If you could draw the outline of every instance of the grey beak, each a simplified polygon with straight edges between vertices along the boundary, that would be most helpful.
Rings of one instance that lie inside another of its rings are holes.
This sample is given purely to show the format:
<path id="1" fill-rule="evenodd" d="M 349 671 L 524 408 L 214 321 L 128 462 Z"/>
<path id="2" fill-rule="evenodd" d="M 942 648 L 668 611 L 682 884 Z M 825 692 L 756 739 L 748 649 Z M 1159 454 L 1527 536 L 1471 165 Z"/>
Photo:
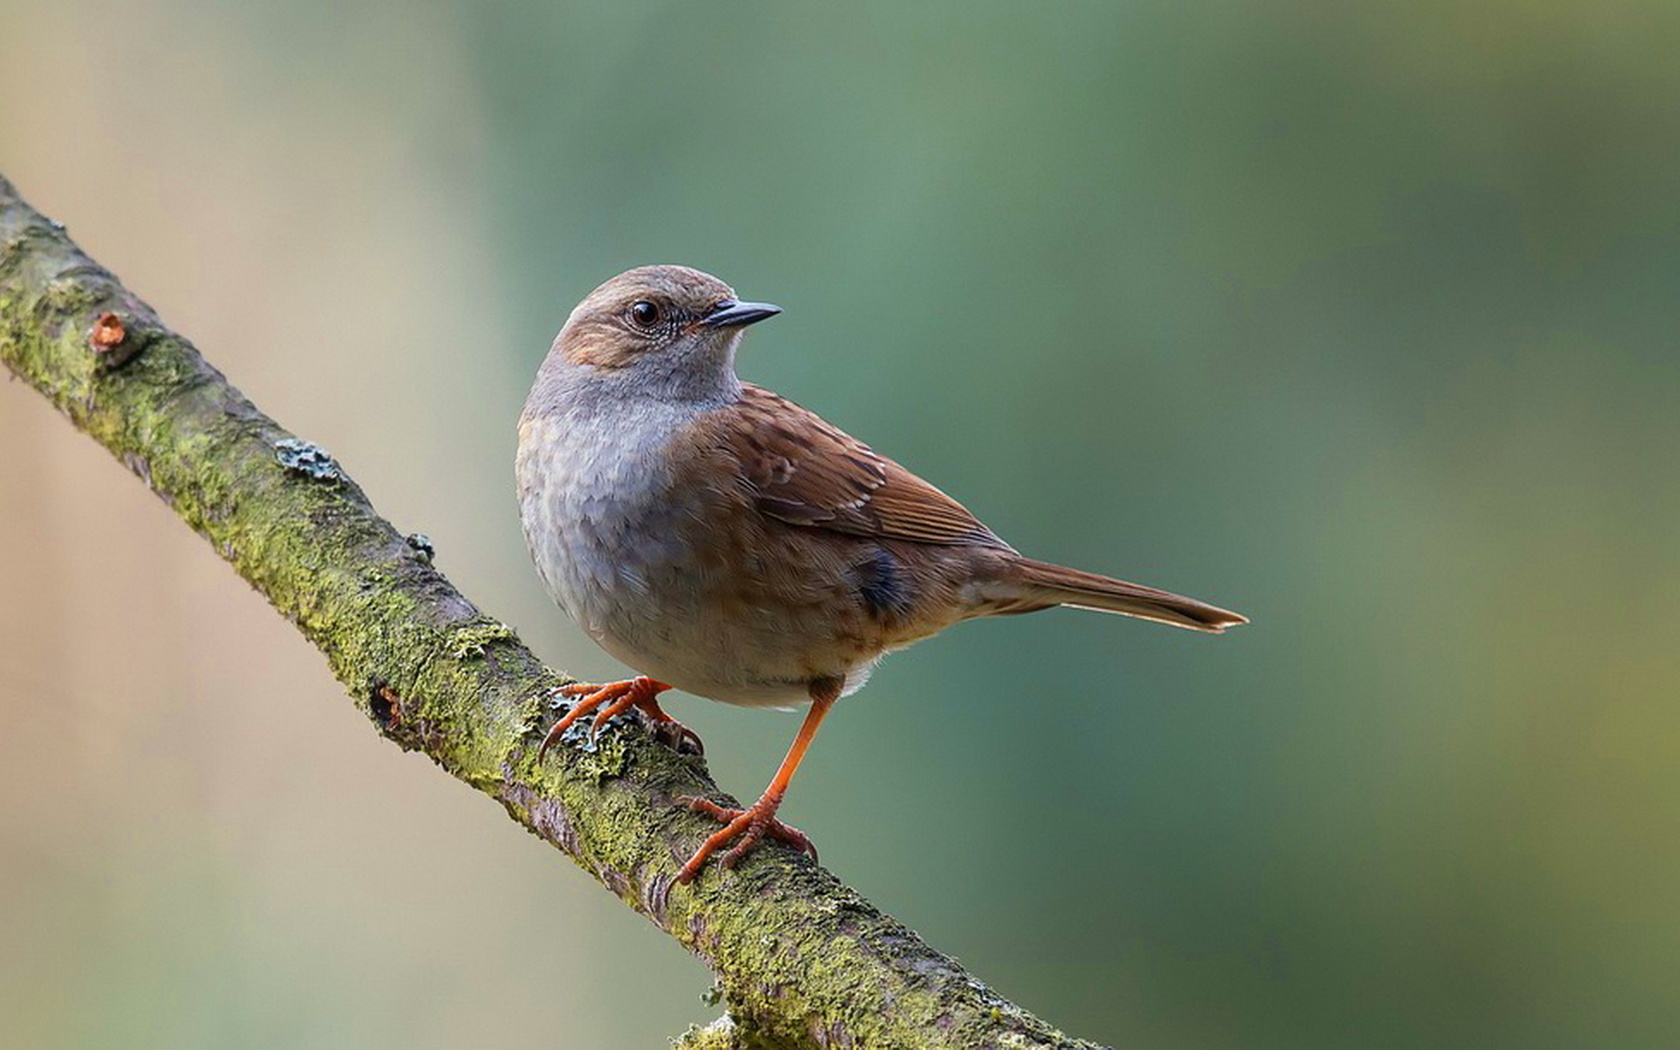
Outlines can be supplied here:
<path id="1" fill-rule="evenodd" d="M 720 302 L 701 320 L 701 324 L 708 327 L 742 327 L 759 322 L 782 312 L 782 308 L 773 304 L 726 299 Z"/>

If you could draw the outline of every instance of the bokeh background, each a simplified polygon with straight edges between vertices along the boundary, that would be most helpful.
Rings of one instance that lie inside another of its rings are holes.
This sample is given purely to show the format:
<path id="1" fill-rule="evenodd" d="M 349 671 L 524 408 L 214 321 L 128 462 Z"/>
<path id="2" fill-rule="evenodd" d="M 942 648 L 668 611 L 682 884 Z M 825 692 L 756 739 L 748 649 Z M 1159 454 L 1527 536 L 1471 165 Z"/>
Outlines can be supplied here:
<path id="1" fill-rule="evenodd" d="M 552 610 L 526 563 L 510 488 L 514 421 L 533 370 L 571 305 L 605 276 L 646 261 L 686 261 L 788 310 L 749 337 L 741 368 L 941 483 L 1027 552 L 1184 591 L 1248 612 L 1254 625 L 1218 639 L 1068 611 L 971 625 L 895 658 L 827 726 L 787 807 L 839 874 L 1016 1000 L 1075 1033 L 1118 1045 L 1180 1048 L 1673 1047 L 1680 1022 L 1680 8 L 1671 3 L 1445 2 L 784 4 L 5 0 L 0 5 L 0 169 L 281 421 L 337 453 L 399 528 L 430 533 L 445 572 L 557 665 L 595 677 L 618 671 Z M 370 733 L 311 649 L 126 473 L 19 383 L 0 385 L 0 1011 L 11 1047 L 649 1047 L 714 1014 L 702 967 L 478 796 Z M 796 729 L 795 717 L 677 699 L 725 787 L 755 794 Z"/>

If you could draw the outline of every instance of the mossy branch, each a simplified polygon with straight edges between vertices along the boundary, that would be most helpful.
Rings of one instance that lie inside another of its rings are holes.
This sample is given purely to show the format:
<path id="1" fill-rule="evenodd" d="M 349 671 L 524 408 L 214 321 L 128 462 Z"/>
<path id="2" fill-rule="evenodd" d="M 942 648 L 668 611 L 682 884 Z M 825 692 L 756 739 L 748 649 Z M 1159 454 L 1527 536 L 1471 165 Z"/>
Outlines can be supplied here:
<path id="1" fill-rule="evenodd" d="M 679 754 L 631 724 L 608 729 L 595 750 L 561 746 L 540 762 L 536 748 L 556 712 L 548 697 L 568 679 L 544 667 L 505 625 L 479 611 L 433 567 L 424 544 L 411 544 L 379 515 L 337 462 L 261 413 L 193 348 L 0 178 L 0 360 L 127 466 L 326 655 L 332 670 L 379 732 L 406 750 L 422 751 L 449 773 L 500 801 L 515 820 L 552 845 L 707 963 L 718 975 L 729 1017 L 680 1041 L 691 1047 L 1089 1048 L 1007 1002 L 807 858 L 778 847 L 762 848 L 733 872 L 711 867 L 690 887 L 672 884 L 681 862 L 715 825 L 672 801 L 684 793 L 722 797 L 698 758 Z"/>

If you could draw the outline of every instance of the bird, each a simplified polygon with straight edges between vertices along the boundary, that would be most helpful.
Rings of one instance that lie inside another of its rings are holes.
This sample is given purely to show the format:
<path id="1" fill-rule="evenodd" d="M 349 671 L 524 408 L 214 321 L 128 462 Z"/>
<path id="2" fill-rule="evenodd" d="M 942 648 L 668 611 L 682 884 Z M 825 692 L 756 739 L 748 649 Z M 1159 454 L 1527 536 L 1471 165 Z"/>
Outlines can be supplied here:
<path id="1" fill-rule="evenodd" d="M 810 838 L 776 817 L 791 780 L 835 701 L 861 688 L 882 656 L 975 617 L 1026 613 L 1061 606 L 1117 613 L 1214 634 L 1247 621 L 1243 616 L 1185 596 L 1024 557 L 946 493 L 796 403 L 738 377 L 735 358 L 745 330 L 782 312 L 778 305 L 743 300 L 717 277 L 685 266 L 659 265 L 629 269 L 591 291 L 570 314 L 541 364 L 518 423 L 516 477 L 522 529 L 536 569 L 551 597 L 603 650 L 638 673 L 624 681 L 566 686 L 561 693 L 575 702 L 542 741 L 542 755 L 576 722 L 592 713 L 591 733 L 630 708 L 693 747 L 699 738 L 662 710 L 657 698 L 670 688 L 735 705 L 806 709 L 805 720 L 767 789 L 750 807 L 726 807 L 702 797 L 678 799 L 724 825 L 700 844 L 675 879 L 689 884 L 720 849 L 724 868 L 732 867 L 768 836 L 816 856 Z"/>

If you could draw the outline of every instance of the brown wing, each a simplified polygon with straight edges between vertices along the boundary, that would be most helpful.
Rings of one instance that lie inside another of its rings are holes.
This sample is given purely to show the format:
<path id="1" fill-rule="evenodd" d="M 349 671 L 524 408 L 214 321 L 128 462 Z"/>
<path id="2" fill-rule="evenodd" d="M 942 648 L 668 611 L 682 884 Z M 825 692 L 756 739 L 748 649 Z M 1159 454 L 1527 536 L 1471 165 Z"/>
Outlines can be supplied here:
<path id="1" fill-rule="evenodd" d="M 757 506 L 763 514 L 790 524 L 867 537 L 946 545 L 1008 546 L 954 499 L 804 408 L 769 391 L 747 384 L 740 401 L 721 412 L 719 437 L 732 449 L 756 495 Z"/>

